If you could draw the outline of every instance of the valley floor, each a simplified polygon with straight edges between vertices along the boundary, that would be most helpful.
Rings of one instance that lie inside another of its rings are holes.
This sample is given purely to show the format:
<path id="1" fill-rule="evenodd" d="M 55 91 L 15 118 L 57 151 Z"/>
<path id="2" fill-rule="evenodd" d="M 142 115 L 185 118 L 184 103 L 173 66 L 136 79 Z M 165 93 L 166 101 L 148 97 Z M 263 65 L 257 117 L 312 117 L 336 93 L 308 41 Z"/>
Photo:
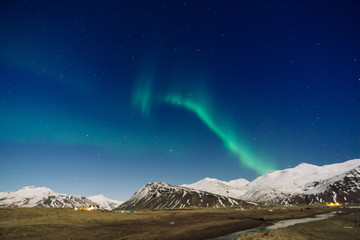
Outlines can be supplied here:
<path id="1" fill-rule="evenodd" d="M 129 213 L 94 211 L 75 211 L 71 209 L 25 208 L 0 208 L 0 239 L 126 239 L 130 240 L 143 239 L 183 239 L 208 239 L 246 229 L 268 225 L 273 221 L 283 219 L 308 217 L 317 214 L 329 212 L 330 208 L 322 207 L 305 207 L 269 207 L 242 209 L 237 208 L 215 209 L 165 210 L 159 210 L 155 211 L 147 210 Z M 344 233 L 355 231 L 359 235 L 359 230 L 352 225 L 347 225 L 343 221 L 352 222 L 350 212 L 360 211 L 360 209 L 348 209 L 347 216 L 328 219 L 325 226 L 336 223 L 339 228 L 329 227 L 326 231 L 320 228 L 322 221 L 310 223 L 315 225 L 318 231 L 330 236 L 335 236 L 334 232 L 341 231 L 337 233 L 344 237 Z M 297 236 L 305 231 L 314 232 L 308 227 L 300 227 L 305 224 L 289 227 L 290 231 L 282 233 L 285 229 L 259 233 L 252 239 L 259 239 L 259 237 L 270 236 L 274 239 L 287 239 L 291 236 Z M 290 238 L 294 239 L 311 239 L 309 238 Z M 277 235 L 285 237 L 277 238 Z"/>
<path id="2" fill-rule="evenodd" d="M 264 231 L 255 233 L 250 233 L 237 238 L 235 240 L 252 240 L 263 239 L 282 240 L 286 240 L 290 239 L 295 240 L 310 240 L 315 239 L 338 240 L 358 240 L 360 237 L 360 226 L 358 222 L 360 221 L 360 213 L 352 213 L 350 214 L 340 214 L 336 216 L 329 219 L 307 223 L 303 223 L 292 226 L 286 228 L 268 231 Z"/>

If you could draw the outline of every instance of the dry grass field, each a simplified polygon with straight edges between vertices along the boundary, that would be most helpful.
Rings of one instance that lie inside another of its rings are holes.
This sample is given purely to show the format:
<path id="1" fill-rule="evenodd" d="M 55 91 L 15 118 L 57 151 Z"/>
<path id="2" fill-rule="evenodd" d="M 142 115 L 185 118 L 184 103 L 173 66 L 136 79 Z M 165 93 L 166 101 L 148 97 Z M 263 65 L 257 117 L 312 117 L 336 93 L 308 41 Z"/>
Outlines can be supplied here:
<path id="1" fill-rule="evenodd" d="M 257 208 L 244 209 L 234 208 L 218 209 L 161 210 L 153 211 L 149 210 L 139 211 L 132 213 L 109 212 L 99 211 L 75 211 L 71 209 L 25 208 L 0 208 L 0 239 L 126 239 L 130 240 L 141 239 L 207 239 L 250 228 L 267 225 L 272 221 L 276 220 L 292 218 L 300 218 L 322 213 L 329 212 L 329 209 L 324 207 L 275 207 Z"/>

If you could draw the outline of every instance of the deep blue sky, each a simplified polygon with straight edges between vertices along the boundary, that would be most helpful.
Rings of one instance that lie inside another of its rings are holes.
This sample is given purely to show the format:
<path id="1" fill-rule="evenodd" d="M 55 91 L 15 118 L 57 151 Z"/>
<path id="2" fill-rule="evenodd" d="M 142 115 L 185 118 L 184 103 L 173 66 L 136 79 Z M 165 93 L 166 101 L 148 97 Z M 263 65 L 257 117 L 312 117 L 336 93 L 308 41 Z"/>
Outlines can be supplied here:
<path id="1" fill-rule="evenodd" d="M 26 185 L 47 186 L 57 192 L 89 196 L 99 194 L 124 201 L 143 185 L 150 181 L 163 181 L 173 184 L 191 183 L 205 177 L 213 177 L 225 180 L 240 178 L 252 180 L 264 171 L 264 162 L 274 170 L 292 167 L 304 162 L 320 165 L 334 163 L 360 157 L 360 5 L 358 1 L 16 1 L 0 1 L 0 191 L 12 191 Z M 236 145 L 237 153 L 229 147 L 230 138 Z M 182 103 L 177 106 L 175 95 L 180 95 Z M 211 123 L 216 124 L 216 129 L 211 129 Z M 251 156 L 238 154 L 251 152 Z M 256 166 L 246 165 L 252 161 Z"/>

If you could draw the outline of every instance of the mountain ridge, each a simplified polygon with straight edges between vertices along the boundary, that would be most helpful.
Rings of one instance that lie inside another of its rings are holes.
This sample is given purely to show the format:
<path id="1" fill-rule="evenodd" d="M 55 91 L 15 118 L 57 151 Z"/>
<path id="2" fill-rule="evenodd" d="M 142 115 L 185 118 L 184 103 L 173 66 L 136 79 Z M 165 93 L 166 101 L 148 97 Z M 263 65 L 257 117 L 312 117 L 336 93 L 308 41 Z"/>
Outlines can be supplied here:
<path id="1" fill-rule="evenodd" d="M 172 185 L 162 182 L 150 182 L 144 186 L 138 191 L 128 200 L 119 206 L 116 210 L 122 210 L 153 209 L 169 208 L 168 209 L 195 207 L 219 207 L 236 206 L 238 207 L 251 205 L 250 204 L 239 199 L 235 199 L 211 193 L 185 187 Z"/>
<path id="2" fill-rule="evenodd" d="M 272 171 L 260 176 L 254 180 L 239 188 L 230 188 L 227 186 L 223 189 L 214 189 L 212 185 L 206 186 L 201 186 L 202 190 L 224 195 L 229 196 L 251 202 L 255 202 L 261 204 L 280 204 L 282 205 L 304 203 L 311 204 L 316 202 L 335 201 L 340 201 L 360 202 L 360 185 L 359 187 L 360 176 L 357 170 L 360 166 L 360 159 L 353 159 L 345 162 L 318 166 L 306 163 L 302 163 L 293 168 L 281 170 Z M 345 181 L 348 174 L 354 176 L 351 181 Z M 193 184 L 187 185 L 198 187 L 196 183 L 209 179 L 208 177 Z M 328 190 L 336 185 L 338 190 Z M 339 199 L 334 196 L 342 196 L 346 198 Z M 214 179 L 210 182 L 213 183 Z"/>
<path id="3" fill-rule="evenodd" d="M 76 207 L 80 208 L 91 205 L 97 205 L 104 210 L 108 210 L 112 207 L 114 208 L 121 204 L 121 202 L 115 200 L 109 199 L 103 196 L 103 198 L 99 197 L 91 199 L 85 197 L 65 194 L 56 193 L 49 188 L 45 187 L 26 186 L 14 191 L 6 192 L 0 192 L 0 207 L 44 207 L 67 208 L 72 208 Z"/>
<path id="4" fill-rule="evenodd" d="M 96 195 L 88 197 L 86 197 L 95 203 L 100 206 L 101 209 L 110 211 L 114 209 L 123 203 L 123 201 L 119 201 L 108 198 L 101 194 L 100 195 Z"/>
<path id="5" fill-rule="evenodd" d="M 208 192 L 228 197 L 238 198 L 236 197 L 243 191 L 240 189 L 250 182 L 242 178 L 229 181 L 229 182 L 224 181 L 213 178 L 206 177 L 206 178 L 200 180 L 192 184 L 184 184 L 179 186 L 189 187 L 190 188 Z"/>

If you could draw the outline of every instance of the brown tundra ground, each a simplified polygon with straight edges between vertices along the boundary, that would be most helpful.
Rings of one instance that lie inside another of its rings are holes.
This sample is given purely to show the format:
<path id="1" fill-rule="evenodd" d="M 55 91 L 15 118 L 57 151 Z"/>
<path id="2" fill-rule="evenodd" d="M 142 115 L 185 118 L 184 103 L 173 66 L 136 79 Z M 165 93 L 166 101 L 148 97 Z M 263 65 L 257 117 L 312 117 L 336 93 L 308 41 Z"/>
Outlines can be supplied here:
<path id="1" fill-rule="evenodd" d="M 255 207 L 244 209 L 236 208 L 172 210 L 146 210 L 128 213 L 97 211 L 75 211 L 71 209 L 25 208 L 0 208 L 0 239 L 126 239 L 130 240 L 141 239 L 173 239 L 177 240 L 196 239 L 208 239 L 238 231 L 256 227 L 269 225 L 276 220 L 307 217 L 332 211 L 328 207 L 320 206 L 315 207 L 299 206 L 297 207 Z M 256 233 L 244 236 L 238 239 L 260 239 L 264 238 L 275 239 L 360 239 L 360 228 L 356 223 L 355 217 L 358 211 L 360 219 L 360 209 L 353 209 L 342 208 L 343 215 L 325 220 L 297 225 L 283 229 Z"/>

